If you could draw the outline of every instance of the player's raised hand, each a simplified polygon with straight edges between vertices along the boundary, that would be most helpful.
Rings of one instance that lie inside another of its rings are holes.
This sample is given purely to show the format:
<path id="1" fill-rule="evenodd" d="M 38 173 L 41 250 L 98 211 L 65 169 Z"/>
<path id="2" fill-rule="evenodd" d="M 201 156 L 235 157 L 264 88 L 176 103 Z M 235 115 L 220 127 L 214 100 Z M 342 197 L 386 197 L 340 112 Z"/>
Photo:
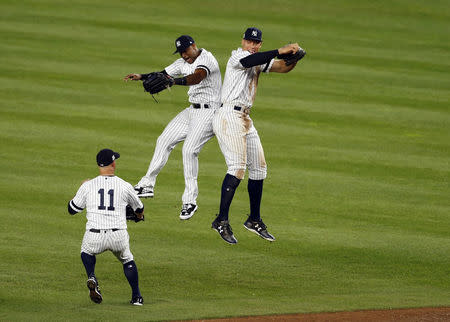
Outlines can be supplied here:
<path id="1" fill-rule="evenodd" d="M 133 80 L 138 81 L 136 80 L 141 80 L 142 77 L 141 74 L 133 73 L 131 74 L 129 74 L 124 77 L 123 80 L 127 82 L 129 80 Z"/>
<path id="2" fill-rule="evenodd" d="M 279 54 L 287 54 L 296 53 L 300 48 L 297 42 L 292 44 L 288 44 L 278 49 Z"/>

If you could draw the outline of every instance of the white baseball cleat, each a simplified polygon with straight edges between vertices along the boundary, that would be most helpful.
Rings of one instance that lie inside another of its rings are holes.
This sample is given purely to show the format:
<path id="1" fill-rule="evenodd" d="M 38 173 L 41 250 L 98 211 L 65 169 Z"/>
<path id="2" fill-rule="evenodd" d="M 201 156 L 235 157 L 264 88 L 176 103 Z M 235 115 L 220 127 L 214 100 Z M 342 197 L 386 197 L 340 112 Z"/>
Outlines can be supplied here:
<path id="1" fill-rule="evenodd" d="M 198 206 L 194 204 L 184 204 L 180 213 L 180 216 L 179 216 L 181 220 L 186 220 L 191 218 L 194 214 L 198 208 Z"/>
<path id="2" fill-rule="evenodd" d="M 135 184 L 134 189 L 138 197 L 143 198 L 153 198 L 154 194 L 153 188 L 151 187 L 142 187 L 138 185 L 136 185 Z"/>

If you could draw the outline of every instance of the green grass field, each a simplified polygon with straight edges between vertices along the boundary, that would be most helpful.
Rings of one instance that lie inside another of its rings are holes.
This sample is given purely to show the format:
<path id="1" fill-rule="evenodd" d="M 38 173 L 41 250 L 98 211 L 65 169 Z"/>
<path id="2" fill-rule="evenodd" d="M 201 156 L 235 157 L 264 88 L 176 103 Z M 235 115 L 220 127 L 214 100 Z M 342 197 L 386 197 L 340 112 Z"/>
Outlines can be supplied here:
<path id="1" fill-rule="evenodd" d="M 0 1 L 0 164 L 1 260 L 0 320 L 163 320 L 406 307 L 450 306 L 450 111 L 450 14 L 448 1 L 393 1 L 197 1 L 111 1 L 4 0 Z M 215 138 L 200 153 L 199 210 L 191 220 L 182 223 L 178 218 L 184 186 L 180 145 L 175 149 L 158 179 L 154 200 L 145 200 L 146 222 L 129 225 L 132 251 L 139 269 L 140 285 L 146 304 L 141 308 L 129 306 L 130 292 L 120 264 L 110 252 L 98 256 L 96 271 L 105 300 L 100 306 L 89 302 L 85 273 L 79 255 L 85 223 L 84 213 L 71 217 L 65 208 L 83 180 L 98 175 L 94 155 L 105 146 L 121 152 L 117 175 L 134 184 L 146 172 L 157 138 L 165 126 L 187 103 L 186 88 L 176 87 L 159 95 L 159 105 L 144 93 L 140 83 L 125 83 L 120 79 L 128 73 L 161 70 L 173 61 L 174 39 L 182 34 L 191 34 L 199 45 L 214 53 L 223 72 L 231 50 L 239 46 L 244 29 L 254 25 L 262 28 L 265 50 L 276 48 L 295 40 L 309 53 L 290 74 L 262 75 L 251 117 L 262 138 L 269 169 L 262 204 L 263 219 L 277 239 L 273 245 L 246 231 L 242 225 L 249 210 L 245 179 L 239 187 L 230 212 L 231 225 L 239 242 L 235 247 L 225 244 L 209 226 L 219 206 L 220 186 L 227 168 Z"/>

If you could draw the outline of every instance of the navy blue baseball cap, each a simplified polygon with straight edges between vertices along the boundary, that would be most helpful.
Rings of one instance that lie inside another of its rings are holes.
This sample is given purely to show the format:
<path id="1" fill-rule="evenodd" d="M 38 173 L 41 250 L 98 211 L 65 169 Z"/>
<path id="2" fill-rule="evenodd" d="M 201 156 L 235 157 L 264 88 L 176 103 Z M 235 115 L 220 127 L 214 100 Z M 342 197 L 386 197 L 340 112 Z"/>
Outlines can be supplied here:
<path id="1" fill-rule="evenodd" d="M 103 167 L 107 166 L 114 162 L 114 160 L 118 159 L 120 156 L 120 154 L 109 149 L 101 149 L 103 150 L 99 151 L 96 157 L 97 162 L 98 166 Z"/>
<path id="2" fill-rule="evenodd" d="M 191 36 L 187 35 L 183 35 L 179 37 L 175 40 L 176 51 L 172 54 L 178 53 L 176 52 L 182 53 L 189 47 L 196 42 L 194 40 Z"/>
<path id="3" fill-rule="evenodd" d="M 244 34 L 243 39 L 256 41 L 261 42 L 262 42 L 262 32 L 260 29 L 253 27 L 251 27 L 247 29 Z"/>

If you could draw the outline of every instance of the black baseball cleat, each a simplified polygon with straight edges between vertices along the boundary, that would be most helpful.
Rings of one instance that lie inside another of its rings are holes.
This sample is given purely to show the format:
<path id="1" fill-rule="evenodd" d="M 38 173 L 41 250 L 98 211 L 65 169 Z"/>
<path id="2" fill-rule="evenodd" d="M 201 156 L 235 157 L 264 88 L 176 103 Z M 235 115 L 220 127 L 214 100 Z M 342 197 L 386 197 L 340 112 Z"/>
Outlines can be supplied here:
<path id="1" fill-rule="evenodd" d="M 182 220 L 186 220 L 191 218 L 194 214 L 198 208 L 198 206 L 194 204 L 184 204 L 182 207 L 179 218 Z"/>
<path id="2" fill-rule="evenodd" d="M 153 198 L 154 194 L 153 188 L 152 187 L 148 187 L 136 185 L 135 184 L 134 189 L 138 197 L 143 198 Z"/>
<path id="3" fill-rule="evenodd" d="M 130 302 L 130 304 L 138 306 L 142 306 L 143 304 L 143 300 L 142 296 L 133 296 Z"/>
<path id="4" fill-rule="evenodd" d="M 266 225 L 263 223 L 262 219 L 257 220 L 259 221 L 254 221 L 249 218 L 251 217 L 248 217 L 248 218 L 244 224 L 244 227 L 248 230 L 257 234 L 258 235 L 262 238 L 271 242 L 275 241 L 275 237 L 268 232 L 267 229 Z"/>
<path id="5" fill-rule="evenodd" d="M 234 236 L 230 225 L 228 220 L 225 220 L 219 221 L 217 217 L 212 223 L 211 227 L 219 233 L 223 240 L 230 244 L 236 244 L 237 240 Z"/>
<path id="6" fill-rule="evenodd" d="M 100 292 L 98 283 L 95 277 L 91 276 L 87 281 L 87 287 L 88 287 L 90 291 L 89 293 L 91 300 L 95 303 L 100 304 L 102 301 L 102 297 L 101 292 Z"/>

